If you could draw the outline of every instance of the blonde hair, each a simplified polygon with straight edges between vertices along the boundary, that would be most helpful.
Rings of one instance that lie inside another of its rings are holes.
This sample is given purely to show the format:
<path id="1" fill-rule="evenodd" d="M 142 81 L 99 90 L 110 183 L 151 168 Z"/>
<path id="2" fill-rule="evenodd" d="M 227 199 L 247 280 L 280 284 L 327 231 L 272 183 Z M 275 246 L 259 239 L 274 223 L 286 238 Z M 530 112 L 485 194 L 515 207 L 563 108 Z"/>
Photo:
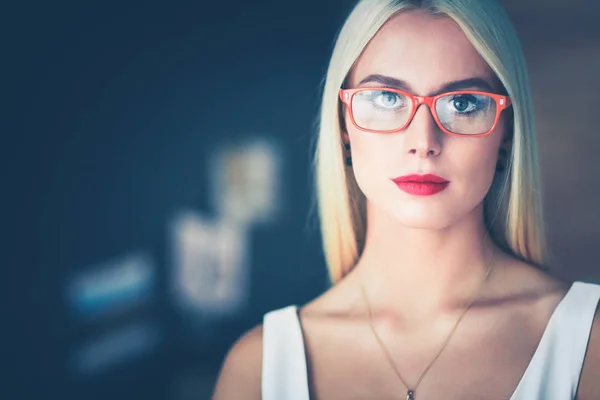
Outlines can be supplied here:
<path id="1" fill-rule="evenodd" d="M 525 60 L 515 31 L 501 6 L 494 0 L 360 0 L 344 24 L 337 38 L 324 84 L 315 155 L 316 186 L 323 247 L 331 281 L 335 283 L 341 279 L 352 269 L 359 257 L 364 245 L 366 225 L 366 201 L 355 180 L 352 169 L 345 166 L 342 136 L 342 125 L 338 92 L 355 63 L 368 43 L 388 20 L 399 12 L 417 9 L 427 10 L 433 15 L 445 15 L 456 22 L 479 53 L 498 77 L 512 101 L 513 143 L 505 177 L 499 184 L 493 186 L 485 200 L 485 213 L 486 225 L 494 241 L 518 257 L 539 266 L 545 262 L 546 252 L 542 215 L 537 149 L 534 130 L 533 109 Z"/>

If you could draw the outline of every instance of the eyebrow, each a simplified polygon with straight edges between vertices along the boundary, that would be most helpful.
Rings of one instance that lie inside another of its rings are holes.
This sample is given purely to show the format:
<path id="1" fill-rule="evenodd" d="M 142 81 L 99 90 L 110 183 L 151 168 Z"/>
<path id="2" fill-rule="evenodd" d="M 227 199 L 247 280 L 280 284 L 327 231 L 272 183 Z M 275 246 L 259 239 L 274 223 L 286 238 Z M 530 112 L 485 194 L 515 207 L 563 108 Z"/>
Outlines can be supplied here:
<path id="1" fill-rule="evenodd" d="M 443 84 L 433 95 L 446 92 L 467 89 L 479 89 L 485 91 L 493 92 L 494 90 L 491 84 L 487 82 L 484 78 L 477 77 L 470 78 L 454 81 Z M 366 77 L 359 82 L 358 87 L 366 83 L 378 83 L 388 87 L 413 92 L 409 84 L 402 80 L 387 76 L 377 74 L 373 74 Z"/>

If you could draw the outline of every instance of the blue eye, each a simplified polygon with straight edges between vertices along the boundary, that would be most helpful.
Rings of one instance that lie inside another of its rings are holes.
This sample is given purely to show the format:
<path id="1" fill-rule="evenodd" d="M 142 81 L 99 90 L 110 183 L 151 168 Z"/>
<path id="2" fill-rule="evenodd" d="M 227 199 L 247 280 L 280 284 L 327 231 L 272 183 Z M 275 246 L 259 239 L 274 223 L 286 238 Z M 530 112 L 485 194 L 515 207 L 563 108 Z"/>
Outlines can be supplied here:
<path id="1" fill-rule="evenodd" d="M 388 92 L 382 92 L 379 98 L 382 104 L 383 105 L 387 107 L 391 107 L 395 105 L 396 101 L 398 100 L 396 95 L 394 93 Z"/>
<path id="2" fill-rule="evenodd" d="M 352 101 L 352 105 L 354 114 L 357 115 L 368 113 L 375 113 L 380 116 L 389 116 L 409 112 L 412 104 L 409 98 L 405 95 L 390 90 L 370 89 L 366 89 L 357 92 Z"/>
<path id="3" fill-rule="evenodd" d="M 396 93 L 388 91 L 376 91 L 372 93 L 372 100 L 375 106 L 379 108 L 386 109 L 394 109 L 406 106 L 406 99 L 402 96 Z"/>
<path id="4" fill-rule="evenodd" d="M 469 113 L 475 111 L 478 107 L 478 101 L 476 97 L 472 95 L 457 95 L 452 98 L 452 104 L 456 111 L 460 113 Z"/>

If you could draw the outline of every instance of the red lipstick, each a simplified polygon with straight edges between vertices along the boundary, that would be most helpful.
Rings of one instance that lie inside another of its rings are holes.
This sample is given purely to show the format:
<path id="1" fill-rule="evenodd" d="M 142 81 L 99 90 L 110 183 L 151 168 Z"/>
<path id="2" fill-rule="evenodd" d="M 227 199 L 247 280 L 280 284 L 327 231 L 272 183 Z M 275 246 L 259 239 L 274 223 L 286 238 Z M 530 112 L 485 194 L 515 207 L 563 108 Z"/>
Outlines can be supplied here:
<path id="1" fill-rule="evenodd" d="M 401 189 L 408 194 L 420 196 L 428 196 L 436 194 L 444 190 L 450 182 L 436 175 L 432 174 L 421 175 L 413 174 L 395 178 L 391 180 Z"/>

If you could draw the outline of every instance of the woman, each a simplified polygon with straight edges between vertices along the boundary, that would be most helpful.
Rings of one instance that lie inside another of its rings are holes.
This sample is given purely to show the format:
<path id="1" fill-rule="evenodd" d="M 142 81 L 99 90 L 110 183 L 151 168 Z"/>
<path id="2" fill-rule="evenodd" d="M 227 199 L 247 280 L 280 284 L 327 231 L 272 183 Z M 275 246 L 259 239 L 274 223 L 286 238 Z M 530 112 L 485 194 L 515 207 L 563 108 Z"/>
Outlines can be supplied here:
<path id="1" fill-rule="evenodd" d="M 293 306 L 267 313 L 263 324 L 242 336 L 226 357 L 215 391 L 214 399 L 459 399 L 600 399 L 600 334 L 600 316 L 597 310 L 600 286 L 578 282 L 569 285 L 544 272 L 545 255 L 532 110 L 528 80 L 519 42 L 504 12 L 494 0 L 363 0 L 353 9 L 337 40 L 325 82 L 316 160 L 318 194 L 324 247 L 333 286 L 323 295 L 299 309 Z"/>

